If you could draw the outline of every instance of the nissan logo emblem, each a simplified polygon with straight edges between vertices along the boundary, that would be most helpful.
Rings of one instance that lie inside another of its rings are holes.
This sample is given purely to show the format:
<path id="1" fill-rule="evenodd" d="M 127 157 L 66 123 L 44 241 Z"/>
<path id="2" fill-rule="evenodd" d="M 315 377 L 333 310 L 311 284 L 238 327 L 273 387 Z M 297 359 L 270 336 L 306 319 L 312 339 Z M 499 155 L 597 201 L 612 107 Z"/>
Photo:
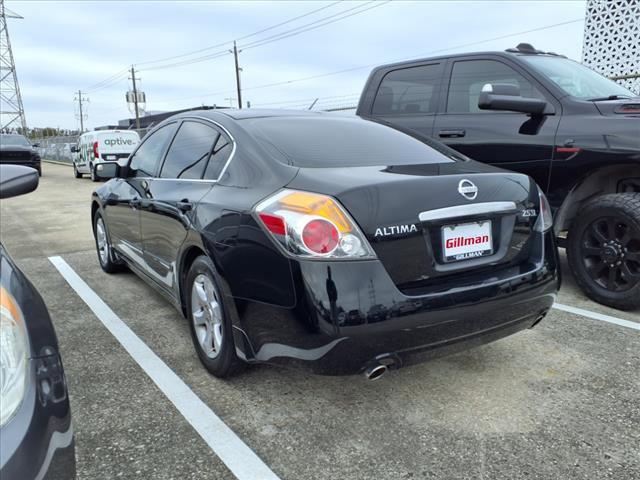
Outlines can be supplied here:
<path id="1" fill-rule="evenodd" d="M 458 192 L 464 197 L 469 200 L 473 200 L 477 197 L 478 193 L 478 189 L 476 185 L 472 182 L 466 179 L 464 179 L 459 182 L 458 188 Z"/>

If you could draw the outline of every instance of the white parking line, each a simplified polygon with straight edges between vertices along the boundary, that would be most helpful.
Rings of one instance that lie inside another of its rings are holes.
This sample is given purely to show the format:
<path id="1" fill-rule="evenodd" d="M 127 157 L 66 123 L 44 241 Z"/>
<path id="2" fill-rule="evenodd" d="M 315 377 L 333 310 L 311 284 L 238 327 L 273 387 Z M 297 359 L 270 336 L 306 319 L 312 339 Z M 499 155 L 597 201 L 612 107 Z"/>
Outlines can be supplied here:
<path id="1" fill-rule="evenodd" d="M 570 313 L 587 317 L 592 319 L 606 322 L 629 328 L 636 330 L 640 330 L 640 323 L 638 323 L 623 319 L 575 307 L 557 303 L 554 303 L 553 308 Z"/>
<path id="2" fill-rule="evenodd" d="M 182 380 L 179 376 L 170 369 L 109 307 L 59 255 L 48 258 L 64 278 L 104 325 L 172 403 L 234 475 L 238 480 L 279 480 L 279 478 Z"/>

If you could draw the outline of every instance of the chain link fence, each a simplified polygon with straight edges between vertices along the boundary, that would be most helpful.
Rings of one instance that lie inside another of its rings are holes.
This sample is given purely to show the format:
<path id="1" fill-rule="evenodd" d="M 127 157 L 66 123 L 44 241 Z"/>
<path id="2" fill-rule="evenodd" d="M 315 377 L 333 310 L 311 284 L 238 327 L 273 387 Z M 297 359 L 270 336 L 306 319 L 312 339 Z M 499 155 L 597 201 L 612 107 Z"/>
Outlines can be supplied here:
<path id="1" fill-rule="evenodd" d="M 38 144 L 37 150 L 43 160 L 50 160 L 72 164 L 72 156 L 71 147 L 77 144 L 78 136 L 76 135 L 72 135 L 70 136 L 58 136 L 32 139 L 33 143 Z"/>

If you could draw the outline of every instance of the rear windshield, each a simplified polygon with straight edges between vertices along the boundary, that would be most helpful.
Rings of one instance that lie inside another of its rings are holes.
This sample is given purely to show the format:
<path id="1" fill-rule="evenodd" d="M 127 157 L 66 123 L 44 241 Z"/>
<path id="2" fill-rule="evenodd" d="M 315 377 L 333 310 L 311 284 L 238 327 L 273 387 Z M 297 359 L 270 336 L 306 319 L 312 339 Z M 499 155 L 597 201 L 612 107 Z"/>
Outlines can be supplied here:
<path id="1" fill-rule="evenodd" d="M 452 162 L 460 158 L 445 148 L 436 149 L 429 145 L 426 139 L 422 140 L 392 128 L 356 117 L 301 116 L 299 117 L 266 117 L 243 120 L 243 126 L 270 152 L 281 162 L 301 167 L 342 167 L 404 165 L 440 163 Z"/>

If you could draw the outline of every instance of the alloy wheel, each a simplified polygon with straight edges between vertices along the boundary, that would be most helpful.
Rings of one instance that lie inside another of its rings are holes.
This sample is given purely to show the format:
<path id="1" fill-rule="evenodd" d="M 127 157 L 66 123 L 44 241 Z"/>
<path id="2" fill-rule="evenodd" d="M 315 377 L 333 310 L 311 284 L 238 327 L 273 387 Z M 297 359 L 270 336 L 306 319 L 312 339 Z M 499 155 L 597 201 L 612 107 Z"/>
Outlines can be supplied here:
<path id="1" fill-rule="evenodd" d="M 206 274 L 198 274 L 194 280 L 191 292 L 191 312 L 195 335 L 198 341 L 200 347 L 207 357 L 212 359 L 217 357 L 221 351 L 223 340 L 223 316 L 219 293 L 212 281 Z"/>
<path id="2" fill-rule="evenodd" d="M 629 290 L 640 282 L 640 229 L 624 219 L 616 216 L 599 217 L 588 225 L 584 231 L 581 239 L 582 257 L 583 264 L 590 278 L 601 287 L 613 292 L 619 292 Z"/>
<path id="3" fill-rule="evenodd" d="M 100 260 L 103 265 L 107 264 L 109 252 L 109 247 L 103 220 L 100 216 L 96 222 L 96 241 Z"/>

